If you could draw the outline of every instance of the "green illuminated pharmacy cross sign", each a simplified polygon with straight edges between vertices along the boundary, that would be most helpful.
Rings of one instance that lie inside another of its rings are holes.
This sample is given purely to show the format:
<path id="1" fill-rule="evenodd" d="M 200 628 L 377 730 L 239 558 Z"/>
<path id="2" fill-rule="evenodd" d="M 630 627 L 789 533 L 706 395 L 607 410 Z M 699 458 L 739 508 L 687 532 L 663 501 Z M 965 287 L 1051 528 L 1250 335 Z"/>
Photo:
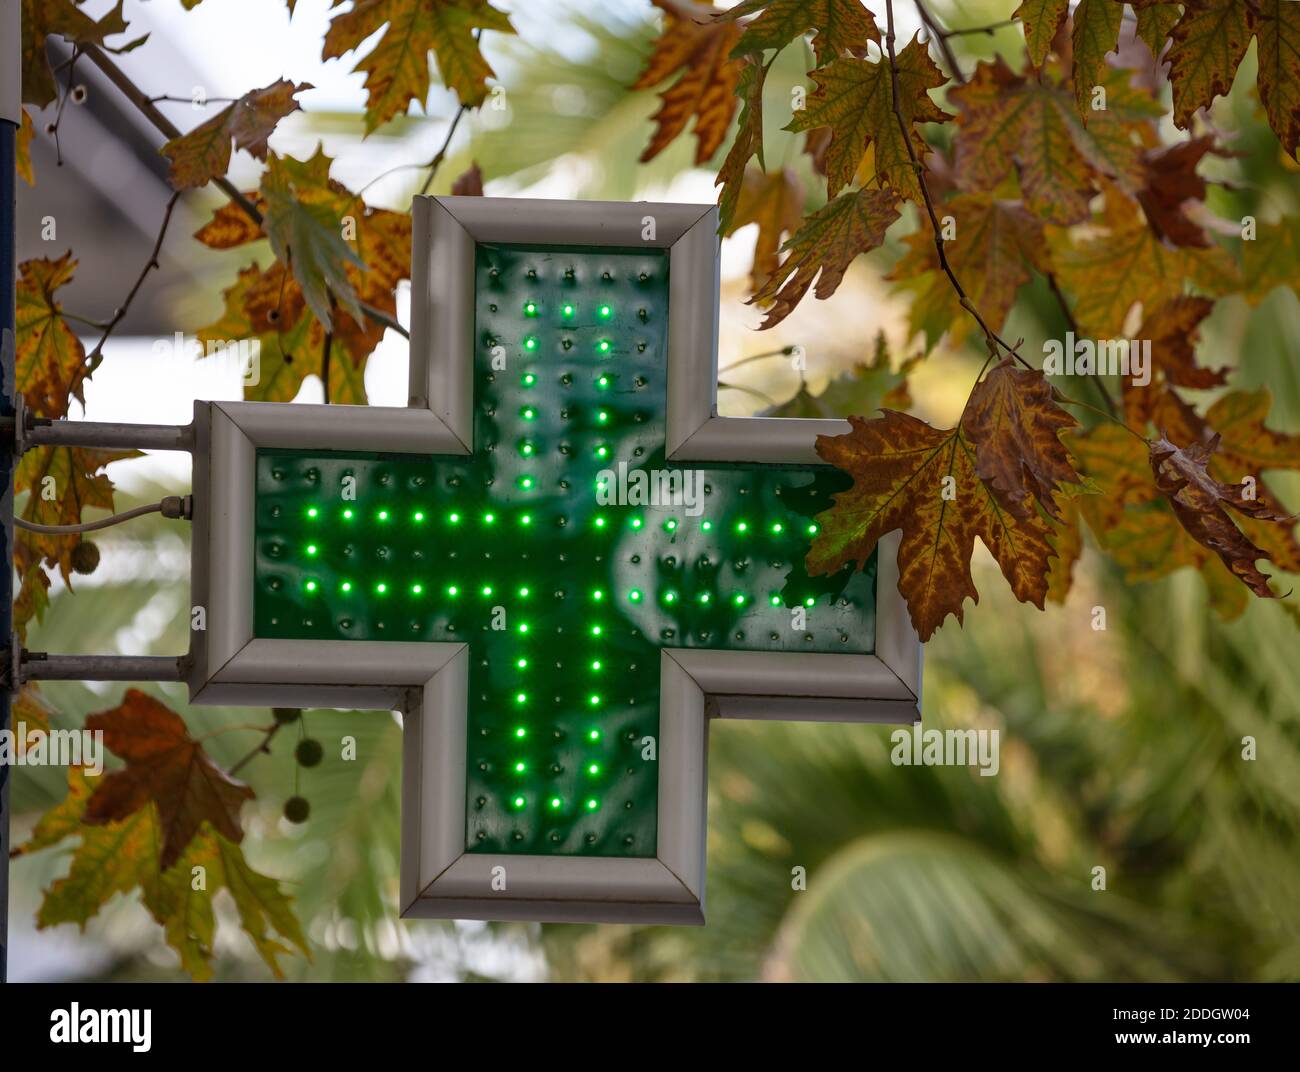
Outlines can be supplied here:
<path id="1" fill-rule="evenodd" d="M 254 671 L 272 699 L 318 690 L 321 702 L 347 704 L 349 692 L 422 685 L 422 696 L 407 705 L 402 898 L 406 914 L 495 918 L 702 921 L 706 719 L 711 716 L 906 721 L 916 718 L 918 652 L 890 594 L 879 598 L 875 558 L 863 572 L 810 580 L 802 565 L 821 512 L 847 481 L 816 461 L 809 444 L 827 422 L 720 419 L 712 414 L 716 264 L 715 213 L 699 206 L 608 205 L 441 199 L 418 206 L 414 302 L 428 302 L 429 318 L 417 314 L 412 353 L 428 350 L 429 411 L 446 414 L 439 439 L 376 425 L 377 437 L 328 425 L 354 415 L 337 407 L 278 407 L 276 423 L 252 428 L 242 464 L 251 468 L 252 549 L 242 615 L 251 621 L 251 664 L 212 684 L 215 702 Z M 698 424 L 680 419 L 692 388 L 708 403 Z M 223 418 L 249 424 L 238 405 L 217 416 L 212 455 L 217 458 Z M 404 700 L 356 695 L 356 706 Z M 267 666 L 276 645 L 292 666 Z M 398 420 L 412 411 L 358 411 Z M 559 210 L 574 222 L 566 228 L 546 219 Z M 315 659 L 328 674 L 302 669 Z"/>

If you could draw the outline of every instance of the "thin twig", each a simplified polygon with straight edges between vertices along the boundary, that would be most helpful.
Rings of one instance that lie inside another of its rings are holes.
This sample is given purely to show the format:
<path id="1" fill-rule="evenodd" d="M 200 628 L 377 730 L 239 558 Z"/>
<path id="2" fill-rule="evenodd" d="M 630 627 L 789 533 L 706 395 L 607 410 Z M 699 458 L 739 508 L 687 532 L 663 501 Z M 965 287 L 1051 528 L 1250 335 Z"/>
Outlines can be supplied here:
<path id="1" fill-rule="evenodd" d="M 942 35 L 945 39 L 957 36 L 980 34 L 991 35 L 1000 29 L 1015 25 L 1019 20 L 1009 18 L 992 23 L 979 26 L 956 29 L 949 29 L 942 31 Z"/>
<path id="2" fill-rule="evenodd" d="M 442 145 L 428 165 L 429 172 L 420 190 L 420 196 L 426 195 L 432 184 L 435 177 L 449 150 L 450 145 L 461 119 L 468 109 L 467 105 L 462 104 L 457 112 L 450 125 L 446 136 Z"/>
<path id="3" fill-rule="evenodd" d="M 230 104 L 239 98 L 221 97 L 213 97 L 197 102 L 191 97 L 186 97 L 164 94 L 148 98 L 151 103 L 183 103 L 201 107 L 205 105 L 219 103 Z"/>
<path id="4" fill-rule="evenodd" d="M 1078 336 L 1078 325 L 1070 308 L 1067 300 L 1059 285 L 1054 273 L 1048 272 L 1047 277 L 1049 287 L 1054 295 L 1062 311 L 1068 331 L 1074 336 Z M 1104 383 L 1097 377 L 1090 377 L 1105 405 L 1111 419 L 1118 421 L 1118 412 L 1115 401 L 1111 396 Z M 1127 422 L 1117 422 L 1126 427 Z"/>
<path id="5" fill-rule="evenodd" d="M 170 140 L 181 137 L 181 132 L 120 69 L 99 46 L 92 44 L 82 45 L 84 53 L 163 136 Z M 259 227 L 262 223 L 262 214 L 236 187 L 222 176 L 213 180 L 215 185 L 242 209 Z"/>
<path id="6" fill-rule="evenodd" d="M 151 101 L 99 47 L 93 44 L 83 46 L 85 54 L 163 135 L 169 140 L 182 136 L 179 130 Z M 213 180 L 214 184 L 260 228 L 263 223 L 263 215 L 252 202 L 223 176 Z M 371 320 L 394 330 L 409 339 L 409 332 L 394 319 L 368 303 L 358 303 L 360 309 Z M 441 162 L 439 158 L 435 158 L 436 164 Z"/>
<path id="7" fill-rule="evenodd" d="M 779 349 L 746 356 L 722 368 L 719 372 L 725 372 L 748 364 L 781 356 L 789 357 L 795 353 L 795 346 L 787 346 Z"/>
<path id="8" fill-rule="evenodd" d="M 919 17 L 937 43 L 941 53 L 952 74 L 953 78 L 959 83 L 965 83 L 966 79 L 948 40 L 951 34 L 938 24 L 923 0 L 914 0 Z"/>
<path id="9" fill-rule="evenodd" d="M 999 346 L 1027 367 L 1033 367 L 1018 354 L 1016 348 L 1005 342 L 985 321 L 959 282 L 948 260 L 940 226 L 929 189 L 924 167 L 918 159 L 912 140 L 912 134 L 901 111 L 898 68 L 895 47 L 893 0 L 886 0 L 887 22 L 886 47 L 890 66 L 892 106 L 912 168 L 916 176 L 930 222 L 940 265 L 954 289 L 961 305 L 975 320 L 992 347 Z"/>
<path id="10" fill-rule="evenodd" d="M 102 352 L 105 344 L 117 326 L 126 315 L 150 272 L 160 267 L 158 258 L 170 224 L 175 206 L 181 195 L 181 191 L 174 191 L 167 203 L 163 218 L 150 254 L 123 303 L 116 310 L 105 326 L 99 340 L 78 371 L 77 383 L 90 376 L 102 361 Z"/>
<path id="11" fill-rule="evenodd" d="M 232 777 L 258 755 L 264 753 L 269 753 L 269 746 L 272 739 L 284 724 L 277 721 L 263 730 L 264 736 L 262 741 L 228 770 L 227 774 Z"/>

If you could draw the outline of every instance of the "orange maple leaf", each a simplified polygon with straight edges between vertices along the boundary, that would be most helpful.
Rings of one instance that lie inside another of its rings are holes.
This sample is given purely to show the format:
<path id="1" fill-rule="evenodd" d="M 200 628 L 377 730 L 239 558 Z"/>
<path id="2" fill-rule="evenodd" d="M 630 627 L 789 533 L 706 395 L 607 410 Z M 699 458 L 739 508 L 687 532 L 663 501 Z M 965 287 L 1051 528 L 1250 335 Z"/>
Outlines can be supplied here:
<path id="1" fill-rule="evenodd" d="M 738 104 L 735 92 L 744 64 L 730 55 L 742 32 L 735 25 L 715 23 L 701 24 L 693 19 L 688 9 L 674 0 L 652 0 L 666 15 L 665 26 L 639 79 L 632 89 L 649 89 L 681 70 L 678 80 L 661 93 L 661 105 L 653 118 L 657 128 L 639 160 L 645 163 L 657 156 L 684 130 L 691 117 L 695 117 L 694 131 L 697 143 L 695 162 L 699 166 L 709 161 L 722 143 Z"/>
<path id="2" fill-rule="evenodd" d="M 167 706 L 137 690 L 129 689 L 118 707 L 87 716 L 86 729 L 103 733 L 106 747 L 126 761 L 126 769 L 109 773 L 90 797 L 83 820 L 92 825 L 102 825 L 124 819 L 151 801 L 157 806 L 162 833 L 160 865 L 164 871 L 177 861 L 206 820 L 220 834 L 236 844 L 244 838 L 238 815 L 243 802 L 255 796 L 249 787 L 234 780 L 212 762 L 198 742 L 191 738 L 182 719 Z"/>

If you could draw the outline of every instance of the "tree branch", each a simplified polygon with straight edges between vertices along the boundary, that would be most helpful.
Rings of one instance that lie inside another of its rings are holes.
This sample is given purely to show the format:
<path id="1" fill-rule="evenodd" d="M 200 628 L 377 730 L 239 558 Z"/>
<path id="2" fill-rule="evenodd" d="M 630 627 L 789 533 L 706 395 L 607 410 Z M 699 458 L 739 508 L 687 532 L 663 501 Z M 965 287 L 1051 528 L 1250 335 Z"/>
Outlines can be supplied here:
<path id="1" fill-rule="evenodd" d="M 182 191 L 174 191 L 166 206 L 162 221 L 149 257 L 124 301 L 116 310 L 105 326 L 98 341 L 79 369 L 70 393 L 95 371 L 102 361 L 102 352 L 105 344 L 127 312 L 151 271 L 159 268 L 159 256 L 176 205 Z"/>
<path id="2" fill-rule="evenodd" d="M 181 132 L 96 44 L 82 45 L 84 53 L 163 136 L 170 140 L 181 136 Z M 252 202 L 223 176 L 213 180 L 214 184 L 260 228 L 263 223 L 263 215 Z M 366 303 L 358 303 L 362 311 L 371 320 L 394 330 L 409 340 L 409 333 L 395 319 Z M 435 160 L 438 164 L 445 153 L 445 148 Z"/>
<path id="3" fill-rule="evenodd" d="M 1067 328 L 1073 336 L 1078 336 L 1078 326 L 1065 296 L 1061 290 L 1054 273 L 1048 272 L 1047 276 L 1048 284 L 1058 303 L 1063 313 Z M 1098 377 L 1090 377 L 1098 391 L 1108 411 L 1110 417 L 1118 422 L 1118 413 L 1115 402 L 1103 382 Z M 1127 422 L 1119 422 L 1126 427 Z"/>
<path id="4" fill-rule="evenodd" d="M 940 265 L 955 291 L 961 305 L 975 320 L 989 343 L 992 353 L 999 346 L 1027 367 L 1032 367 L 1017 351 L 989 327 L 965 291 L 948 261 L 944 241 L 929 189 L 924 166 L 918 159 L 912 140 L 912 134 L 901 111 L 898 68 L 895 50 L 895 37 L 893 0 L 886 0 L 887 23 L 886 48 L 890 67 L 892 106 L 910 162 L 917 179 L 931 226 Z"/>
<path id="5" fill-rule="evenodd" d="M 939 49 L 955 80 L 959 83 L 965 83 L 966 79 L 962 72 L 955 55 L 949 43 L 949 37 L 953 35 L 939 25 L 923 0 L 914 0 L 917 12 L 922 22 L 938 45 Z"/>
<path id="6" fill-rule="evenodd" d="M 428 165 L 429 172 L 420 190 L 420 196 L 426 195 L 432 184 L 435 177 L 449 150 L 450 145 L 461 119 L 468 109 L 467 105 L 462 104 L 457 112 L 450 125 L 446 136 L 442 145 Z"/>

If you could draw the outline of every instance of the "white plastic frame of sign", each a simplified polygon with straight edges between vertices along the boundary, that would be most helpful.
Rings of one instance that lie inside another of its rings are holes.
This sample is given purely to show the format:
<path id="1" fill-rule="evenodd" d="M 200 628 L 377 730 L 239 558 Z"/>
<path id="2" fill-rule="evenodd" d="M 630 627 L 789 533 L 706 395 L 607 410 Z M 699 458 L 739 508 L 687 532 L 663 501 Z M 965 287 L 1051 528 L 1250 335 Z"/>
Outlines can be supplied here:
<path id="1" fill-rule="evenodd" d="M 664 248 L 670 250 L 667 429 L 670 461 L 820 464 L 814 439 L 847 431 L 847 421 L 720 417 L 716 411 L 719 256 L 716 207 L 701 205 L 573 202 L 467 197 L 417 198 L 415 202 L 409 406 L 405 409 L 263 403 L 195 403 L 195 512 L 192 604 L 206 608 L 206 630 L 192 632 L 189 684 L 192 703 L 399 709 L 405 713 L 400 905 L 403 916 L 512 920 L 703 923 L 705 867 L 707 723 L 712 718 L 904 723 L 919 721 L 922 649 L 897 589 L 897 533 L 880 541 L 874 655 L 662 650 L 657 857 L 614 858 L 465 853 L 467 649 L 466 644 L 258 639 L 253 628 L 253 540 L 256 453 L 259 448 L 470 454 L 476 243 L 501 243 Z M 494 868 L 505 868 L 505 889 L 493 889 Z M 654 238 L 644 240 L 647 218 L 654 220 Z"/>

